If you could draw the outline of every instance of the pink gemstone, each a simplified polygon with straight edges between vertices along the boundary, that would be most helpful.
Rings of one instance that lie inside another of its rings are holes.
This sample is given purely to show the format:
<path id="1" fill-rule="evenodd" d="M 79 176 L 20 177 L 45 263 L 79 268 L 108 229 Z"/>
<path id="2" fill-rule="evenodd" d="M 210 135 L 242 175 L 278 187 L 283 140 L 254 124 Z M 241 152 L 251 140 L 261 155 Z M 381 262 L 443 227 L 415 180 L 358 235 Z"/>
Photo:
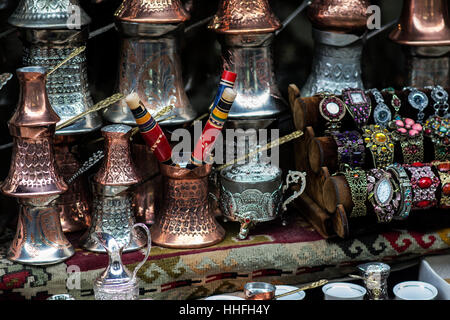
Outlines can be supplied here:
<path id="1" fill-rule="evenodd" d="M 406 118 L 405 120 L 405 124 L 411 126 L 416 122 L 414 120 L 410 118 Z"/>
<path id="2" fill-rule="evenodd" d="M 398 127 L 404 127 L 404 124 L 402 120 L 396 120 L 395 123 Z"/>
<path id="3" fill-rule="evenodd" d="M 398 128 L 397 131 L 404 134 L 408 132 L 407 131 L 405 128 Z"/>
<path id="4" fill-rule="evenodd" d="M 417 123 L 413 125 L 412 128 L 413 129 L 418 131 L 418 132 L 422 131 L 423 128 L 421 124 Z"/>
<path id="5" fill-rule="evenodd" d="M 409 130 L 409 134 L 412 138 L 413 137 L 419 133 L 417 130 L 411 129 L 413 130 Z"/>

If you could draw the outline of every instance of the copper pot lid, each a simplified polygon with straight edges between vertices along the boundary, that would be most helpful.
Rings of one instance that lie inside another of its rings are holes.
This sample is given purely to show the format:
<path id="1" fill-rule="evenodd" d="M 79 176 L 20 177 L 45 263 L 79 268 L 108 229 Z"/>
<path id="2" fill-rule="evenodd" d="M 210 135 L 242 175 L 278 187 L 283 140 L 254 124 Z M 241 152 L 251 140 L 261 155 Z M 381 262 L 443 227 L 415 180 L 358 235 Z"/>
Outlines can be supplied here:
<path id="1" fill-rule="evenodd" d="M 350 33 L 361 30 L 366 28 L 367 20 L 368 16 L 367 11 L 368 6 L 370 6 L 370 1 L 366 0 L 348 0 L 344 1 L 340 0 L 314 0 L 308 8 L 307 13 L 308 17 L 315 28 L 326 31 Z"/>
<path id="2" fill-rule="evenodd" d="M 450 45 L 450 25 L 448 9 L 448 0 L 404 0 L 399 23 L 389 36 L 391 40 L 400 44 L 412 46 L 443 46 Z"/>
<path id="3" fill-rule="evenodd" d="M 8 19 L 8 23 L 16 27 L 22 28 L 43 29 L 70 29 L 70 25 L 79 22 L 81 27 L 90 23 L 91 19 L 81 7 L 78 0 L 20 0 L 20 1 L 16 9 Z M 79 21 L 77 21 L 76 16 L 79 12 Z M 70 10 L 75 7 L 76 10 Z M 73 7 L 69 7 L 71 4 Z"/>
<path id="4" fill-rule="evenodd" d="M 271 10 L 268 0 L 222 0 L 218 10 L 208 27 L 218 33 L 229 34 L 267 33 L 271 33 L 281 28 L 281 23 Z"/>
<path id="5" fill-rule="evenodd" d="M 190 15 L 184 8 L 180 0 L 124 0 L 114 14 L 116 18 L 121 21 L 137 23 L 163 24 L 174 23 L 180 23 L 190 19 Z"/>

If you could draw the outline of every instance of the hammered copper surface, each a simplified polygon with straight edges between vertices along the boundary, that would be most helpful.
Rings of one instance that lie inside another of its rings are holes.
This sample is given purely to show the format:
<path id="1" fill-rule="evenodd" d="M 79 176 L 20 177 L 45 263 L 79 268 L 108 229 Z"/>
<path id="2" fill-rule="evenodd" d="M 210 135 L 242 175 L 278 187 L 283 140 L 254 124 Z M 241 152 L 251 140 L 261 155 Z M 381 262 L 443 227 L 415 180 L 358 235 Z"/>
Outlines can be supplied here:
<path id="1" fill-rule="evenodd" d="M 448 0 L 404 0 L 399 23 L 389 36 L 391 40 L 400 44 L 412 46 L 439 46 L 450 45 L 450 24 L 448 8 Z"/>
<path id="2" fill-rule="evenodd" d="M 102 135 L 105 140 L 105 156 L 100 168 L 93 178 L 93 181 L 101 185 L 116 186 L 124 186 L 136 184 L 141 180 L 140 176 L 136 171 L 135 167 L 132 161 L 131 154 L 130 144 L 129 140 L 131 135 L 131 127 L 120 125 L 115 125 L 118 127 L 126 127 L 130 130 L 119 130 L 115 131 L 112 129 L 107 131 L 105 128 L 111 128 L 115 126 L 113 125 L 102 128 Z"/>
<path id="3" fill-rule="evenodd" d="M 222 0 L 219 5 L 218 11 L 209 25 L 209 28 L 219 33 L 234 34 L 261 33 L 269 33 L 281 28 L 281 23 L 271 10 L 268 0 Z"/>
<path id="4" fill-rule="evenodd" d="M 66 191 L 68 187 L 60 175 L 54 156 L 53 143 L 53 136 L 55 132 L 55 125 L 60 119 L 50 106 L 45 88 L 46 77 L 44 68 L 38 67 L 27 67 L 16 70 L 20 85 L 20 93 L 18 106 L 13 116 L 8 123 L 10 133 L 13 137 L 13 148 L 9 173 L 1 188 L 2 192 L 9 196 L 27 198 L 60 194 Z"/>
<path id="5" fill-rule="evenodd" d="M 89 208 L 89 196 L 86 176 L 82 176 L 75 180 L 69 187 L 69 189 L 56 200 L 56 205 L 60 213 L 61 224 L 64 232 L 73 232 L 83 230 L 87 228 L 90 225 L 91 219 Z M 72 153 L 68 145 L 77 139 L 72 136 L 55 136 L 55 146 L 54 144 L 56 162 L 61 174 L 66 181 L 80 168 L 80 164 L 74 153 Z"/>
<path id="6" fill-rule="evenodd" d="M 164 178 L 164 198 L 161 210 L 157 215 L 155 224 L 151 227 L 152 241 L 156 244 L 164 247 L 177 248 L 195 248 L 211 246 L 223 240 L 225 234 L 225 230 L 217 222 L 211 213 L 208 202 L 208 176 L 211 171 L 211 165 L 205 165 L 191 170 L 172 166 L 168 166 L 161 164 L 161 172 Z"/>
<path id="7" fill-rule="evenodd" d="M 361 31 L 366 27 L 367 17 L 368 19 L 367 9 L 371 2 L 367 0 L 313 0 L 311 5 L 308 7 L 307 14 L 313 26 L 313 27 L 326 31 L 342 32 L 349 33 Z"/>
<path id="8" fill-rule="evenodd" d="M 169 23 L 179 23 L 188 20 L 190 17 L 189 13 L 185 10 L 180 0 L 124 0 L 115 13 L 115 17 L 119 20 L 123 21 L 141 23 L 154 23 L 158 24 Z"/>

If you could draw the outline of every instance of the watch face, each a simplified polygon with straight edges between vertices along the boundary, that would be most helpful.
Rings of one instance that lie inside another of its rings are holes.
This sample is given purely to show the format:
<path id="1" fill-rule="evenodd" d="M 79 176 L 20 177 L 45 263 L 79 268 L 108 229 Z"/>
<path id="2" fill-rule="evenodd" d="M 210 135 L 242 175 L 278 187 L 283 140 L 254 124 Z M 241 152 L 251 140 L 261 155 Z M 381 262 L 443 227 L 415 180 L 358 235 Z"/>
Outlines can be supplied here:
<path id="1" fill-rule="evenodd" d="M 412 107 L 416 109 L 421 110 L 425 109 L 428 104 L 428 98 L 423 92 L 417 91 L 412 91 L 408 96 L 408 100 Z"/>
<path id="2" fill-rule="evenodd" d="M 392 115 L 390 109 L 384 104 L 380 104 L 382 103 L 378 104 L 374 111 L 374 117 L 375 123 L 380 125 L 385 126 L 388 124 L 392 117 Z"/>
<path id="3" fill-rule="evenodd" d="M 431 95 L 436 102 L 442 103 L 446 102 L 448 99 L 448 93 L 441 87 L 436 87 L 432 89 Z"/>
<path id="4" fill-rule="evenodd" d="M 387 178 L 383 178 L 376 184 L 375 189 L 375 196 L 377 201 L 381 206 L 385 206 L 392 200 L 393 192 L 393 188 L 391 183 Z"/>
<path id="5" fill-rule="evenodd" d="M 322 100 L 319 106 L 319 110 L 321 114 L 326 120 L 331 121 L 337 121 L 341 120 L 344 116 L 346 111 L 344 102 L 338 98 L 333 96 L 329 97 L 327 97 Z"/>
<path id="6" fill-rule="evenodd" d="M 366 96 L 362 90 L 358 89 L 352 89 L 345 92 L 343 92 L 343 94 L 347 94 L 351 104 L 354 105 L 363 105 L 368 103 Z"/>

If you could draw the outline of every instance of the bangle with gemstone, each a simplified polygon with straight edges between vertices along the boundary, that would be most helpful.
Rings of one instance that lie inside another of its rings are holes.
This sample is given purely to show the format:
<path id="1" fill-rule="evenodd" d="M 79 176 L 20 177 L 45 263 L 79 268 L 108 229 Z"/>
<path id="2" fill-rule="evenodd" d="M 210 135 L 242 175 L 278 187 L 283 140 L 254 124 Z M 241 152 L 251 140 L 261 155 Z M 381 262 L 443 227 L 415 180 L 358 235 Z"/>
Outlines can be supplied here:
<path id="1" fill-rule="evenodd" d="M 373 115 L 375 124 L 377 124 L 383 127 L 386 127 L 391 120 L 392 119 L 392 115 L 391 111 L 387 105 L 385 104 L 384 99 L 382 95 L 378 89 L 374 88 L 372 89 L 367 90 L 367 92 L 371 92 L 377 104 L 374 110 L 374 111 Z"/>
<path id="2" fill-rule="evenodd" d="M 434 102 L 433 108 L 435 109 L 435 115 L 438 116 L 441 114 L 444 116 L 447 115 L 448 107 L 449 109 L 448 98 L 448 94 L 442 86 L 438 85 L 434 86 L 428 86 L 424 87 L 427 89 L 431 89 L 431 96 Z"/>
<path id="3" fill-rule="evenodd" d="M 446 209 L 450 208 L 450 162 L 448 161 L 444 162 L 436 161 L 437 162 L 433 162 L 433 164 L 436 168 L 438 172 L 441 183 L 441 190 L 440 207 Z"/>
<path id="4" fill-rule="evenodd" d="M 413 191 L 413 208 L 418 210 L 431 208 L 437 206 L 436 193 L 437 189 L 440 185 L 440 181 L 439 179 L 432 170 L 430 165 L 425 164 L 417 162 L 410 165 L 408 164 L 403 164 L 403 166 L 406 170 L 410 172 L 411 176 L 411 184 Z"/>
<path id="5" fill-rule="evenodd" d="M 353 205 L 352 211 L 349 216 L 351 218 L 365 216 L 367 213 L 366 201 L 367 199 L 367 183 L 366 174 L 364 170 L 349 170 L 343 173 L 347 181 L 351 194 Z"/>
<path id="6" fill-rule="evenodd" d="M 424 125 L 424 135 L 428 137 L 432 140 L 434 147 L 435 156 L 435 160 L 439 160 L 444 161 L 450 159 L 450 119 L 434 115 L 427 119 Z"/>
<path id="7" fill-rule="evenodd" d="M 369 125 L 364 127 L 363 134 L 364 139 L 367 148 L 371 151 L 373 158 L 375 168 L 385 168 L 389 165 L 393 163 L 394 153 L 394 145 L 392 141 L 390 132 L 386 128 L 382 128 L 378 125 Z"/>
<path id="8" fill-rule="evenodd" d="M 382 90 L 382 92 L 386 92 L 392 95 L 391 102 L 391 106 L 394 108 L 395 112 L 394 116 L 391 118 L 396 119 L 399 117 L 400 117 L 399 112 L 399 111 L 401 107 L 401 99 L 396 95 L 395 90 L 394 88 L 390 87 Z"/>
<path id="9" fill-rule="evenodd" d="M 367 177 L 368 199 L 372 204 L 379 223 L 389 223 L 397 212 L 400 205 L 401 195 L 396 184 L 391 175 L 388 171 L 381 169 L 372 169 L 367 172 Z"/>
<path id="10" fill-rule="evenodd" d="M 322 99 L 319 105 L 319 111 L 322 116 L 327 122 L 325 133 L 329 134 L 336 131 L 339 131 L 340 126 L 340 122 L 345 115 L 346 111 L 346 107 L 344 102 L 333 94 L 326 92 L 321 92 L 317 93 L 322 97 Z"/>
<path id="11" fill-rule="evenodd" d="M 365 94 L 363 90 L 359 89 L 351 88 L 346 89 L 342 90 L 342 97 L 344 101 L 348 111 L 353 118 L 358 127 L 361 128 L 368 122 L 371 111 L 371 104 L 370 100 Z"/>
<path id="12" fill-rule="evenodd" d="M 338 148 L 338 157 L 339 169 L 343 171 L 347 164 L 350 168 L 354 169 L 363 167 L 365 160 L 365 148 L 362 136 L 356 131 L 346 131 L 342 133 L 335 132 L 333 136 L 334 139 Z"/>
<path id="13" fill-rule="evenodd" d="M 389 129 L 391 129 L 391 135 L 392 139 L 400 145 L 403 157 L 403 163 L 411 164 L 411 163 L 423 161 L 424 156 L 423 133 L 423 128 L 421 124 L 417 123 L 411 118 L 407 118 L 403 119 L 392 120 L 389 124 Z"/>
<path id="14" fill-rule="evenodd" d="M 394 215 L 394 219 L 399 220 L 406 219 L 409 215 L 412 205 L 412 188 L 411 183 L 409 177 L 403 167 L 399 163 L 395 163 L 387 167 L 387 171 L 391 173 L 395 179 L 396 179 L 400 189 L 401 198 L 400 205 L 399 209 L 396 215 Z"/>
<path id="15" fill-rule="evenodd" d="M 427 96 L 424 92 L 420 91 L 416 88 L 412 87 L 405 87 L 404 86 L 403 91 L 405 91 L 409 90 L 410 92 L 408 96 L 408 101 L 409 103 L 413 108 L 418 110 L 417 119 L 418 123 L 423 123 L 424 118 L 425 114 L 424 111 L 425 109 L 428 105 L 429 101 Z"/>

